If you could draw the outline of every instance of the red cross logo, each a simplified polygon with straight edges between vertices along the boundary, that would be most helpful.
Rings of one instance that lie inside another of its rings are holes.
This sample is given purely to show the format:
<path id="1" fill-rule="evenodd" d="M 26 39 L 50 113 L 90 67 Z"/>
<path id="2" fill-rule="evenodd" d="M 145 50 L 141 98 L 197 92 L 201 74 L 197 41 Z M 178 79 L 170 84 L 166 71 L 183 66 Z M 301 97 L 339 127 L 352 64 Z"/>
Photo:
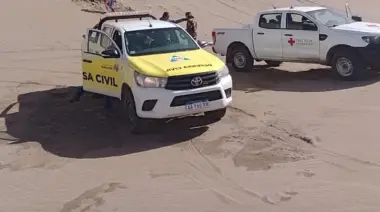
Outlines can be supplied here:
<path id="1" fill-rule="evenodd" d="M 293 38 L 290 38 L 288 41 L 288 42 L 292 47 L 294 45 L 295 41 Z"/>

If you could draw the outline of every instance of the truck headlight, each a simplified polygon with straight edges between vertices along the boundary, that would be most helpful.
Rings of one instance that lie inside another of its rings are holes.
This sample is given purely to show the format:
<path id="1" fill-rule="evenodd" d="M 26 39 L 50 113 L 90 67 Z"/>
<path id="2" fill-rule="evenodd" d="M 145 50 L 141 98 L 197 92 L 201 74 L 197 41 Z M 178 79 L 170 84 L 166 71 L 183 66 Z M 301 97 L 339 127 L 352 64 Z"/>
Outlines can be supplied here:
<path id="1" fill-rule="evenodd" d="M 144 75 L 135 71 L 134 74 L 135 80 L 138 86 L 146 88 L 163 88 L 165 87 L 167 82 L 167 78 L 153 77 Z"/>
<path id="2" fill-rule="evenodd" d="M 227 66 L 224 66 L 222 69 L 217 72 L 219 77 L 220 78 L 221 78 L 225 77 L 229 75 L 229 70 Z"/>
<path id="3" fill-rule="evenodd" d="M 362 40 L 369 44 L 380 44 L 380 36 L 365 36 L 361 38 L 364 39 Z"/>

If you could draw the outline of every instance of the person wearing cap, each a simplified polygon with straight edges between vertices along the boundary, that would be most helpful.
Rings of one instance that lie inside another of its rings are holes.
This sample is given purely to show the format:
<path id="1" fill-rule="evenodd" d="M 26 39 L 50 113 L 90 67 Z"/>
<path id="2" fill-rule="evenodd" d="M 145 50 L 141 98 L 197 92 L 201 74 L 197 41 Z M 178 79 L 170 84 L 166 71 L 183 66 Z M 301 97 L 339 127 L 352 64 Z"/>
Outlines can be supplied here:
<path id="1" fill-rule="evenodd" d="M 162 16 L 161 16 L 159 20 L 171 22 L 177 24 L 182 22 L 187 21 L 187 18 L 184 18 L 176 20 L 171 20 L 170 17 L 169 12 L 164 12 Z"/>
<path id="2" fill-rule="evenodd" d="M 196 41 L 197 38 L 197 22 L 196 22 L 194 17 L 191 12 L 186 12 L 185 16 L 186 16 L 187 21 L 186 30 Z"/>

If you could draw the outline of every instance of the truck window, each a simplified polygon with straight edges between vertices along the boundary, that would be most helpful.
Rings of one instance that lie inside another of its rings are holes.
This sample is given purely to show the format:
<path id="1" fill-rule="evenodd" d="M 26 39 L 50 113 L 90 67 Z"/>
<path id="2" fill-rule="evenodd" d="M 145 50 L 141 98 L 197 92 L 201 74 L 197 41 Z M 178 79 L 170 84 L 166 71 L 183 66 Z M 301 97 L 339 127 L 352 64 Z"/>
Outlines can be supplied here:
<path id="1" fill-rule="evenodd" d="M 331 27 L 337 26 L 345 24 L 353 23 L 354 21 L 343 14 L 331 9 L 323 9 L 319 10 L 314 10 L 306 13 L 309 15 L 326 26 Z"/>
<path id="2" fill-rule="evenodd" d="M 86 47 L 85 52 L 93 53 L 97 52 L 97 48 L 94 48 L 94 46 L 98 45 L 99 41 L 99 33 L 98 33 L 95 31 L 90 31 L 89 36 L 88 34 L 88 39 L 87 43 L 88 42 Z"/>
<path id="3" fill-rule="evenodd" d="M 100 41 L 100 45 L 105 48 L 109 45 L 109 39 L 105 39 L 105 36 L 101 36 Z M 102 30 L 103 31 L 109 36 L 112 36 L 112 33 L 111 35 L 113 28 L 108 26 L 104 26 Z"/>
<path id="4" fill-rule="evenodd" d="M 102 51 L 103 51 L 114 46 L 110 38 L 108 38 L 105 34 L 97 32 L 98 31 L 90 31 L 91 36 L 98 37 L 100 37 L 100 40 L 103 41 L 99 43 L 97 42 L 92 42 L 92 40 L 89 40 L 88 43 L 88 52 L 94 54 L 100 55 Z"/>
<path id="5" fill-rule="evenodd" d="M 88 37 L 89 42 L 96 43 L 97 43 L 99 38 L 99 34 L 94 31 L 92 31 L 89 36 L 89 39 Z"/>
<path id="6" fill-rule="evenodd" d="M 113 35 L 113 39 L 115 43 L 116 43 L 120 50 L 122 50 L 122 35 L 120 31 L 116 30 L 115 31 Z"/>
<path id="7" fill-rule="evenodd" d="M 299 14 L 292 13 L 288 13 L 286 16 L 286 29 L 293 30 L 300 30 L 313 31 L 317 31 L 318 29 L 316 25 L 310 20 L 306 17 Z"/>
<path id="8" fill-rule="evenodd" d="M 184 45 L 188 45 L 188 39 L 185 39 L 187 38 L 182 35 L 180 31 L 175 31 L 176 35 L 178 38 L 179 43 L 183 44 Z"/>
<path id="9" fill-rule="evenodd" d="M 133 31 L 129 31 L 124 33 L 124 37 L 126 45 L 126 50 L 130 56 L 136 56 L 158 54 L 185 51 L 196 50 L 200 48 L 194 41 L 182 28 L 176 27 L 171 28 L 149 29 Z"/>
<path id="10" fill-rule="evenodd" d="M 280 13 L 271 13 L 269 14 L 264 14 L 260 16 L 259 23 L 259 27 L 267 29 L 279 29 L 281 28 L 281 24 L 282 14 Z"/>
<path id="11" fill-rule="evenodd" d="M 101 34 L 100 37 L 100 46 L 104 48 L 108 48 L 106 47 L 110 46 L 110 40 L 103 34 Z"/>
<path id="12" fill-rule="evenodd" d="M 111 35 L 112 31 L 112 28 L 107 26 L 104 26 L 102 31 L 104 31 L 107 35 L 111 36 L 112 34 Z"/>

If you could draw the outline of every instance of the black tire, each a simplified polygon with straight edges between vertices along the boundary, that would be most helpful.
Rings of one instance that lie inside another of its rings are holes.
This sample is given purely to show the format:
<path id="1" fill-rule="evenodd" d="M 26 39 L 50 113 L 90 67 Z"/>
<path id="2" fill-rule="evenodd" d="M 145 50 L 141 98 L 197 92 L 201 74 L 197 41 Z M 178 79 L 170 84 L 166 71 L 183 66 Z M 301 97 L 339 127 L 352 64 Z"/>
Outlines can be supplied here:
<path id="1" fill-rule="evenodd" d="M 282 63 L 283 62 L 277 61 L 265 60 L 266 64 L 270 67 L 279 67 Z"/>
<path id="2" fill-rule="evenodd" d="M 229 52 L 227 58 L 228 56 L 227 61 L 231 62 L 234 69 L 239 72 L 247 72 L 252 71 L 254 62 L 254 60 L 251 55 L 249 51 L 245 46 L 241 45 L 236 45 L 238 46 L 233 46 Z"/>
<path id="3" fill-rule="evenodd" d="M 353 81 L 362 79 L 365 73 L 365 68 L 366 68 L 363 60 L 360 55 L 352 50 L 348 49 L 344 49 L 346 50 L 341 50 L 335 53 L 333 57 L 332 64 L 332 68 L 336 77 L 342 80 Z"/>
<path id="4" fill-rule="evenodd" d="M 130 89 L 125 88 L 123 91 L 121 101 L 122 101 L 123 113 L 128 121 L 130 125 L 130 132 L 133 134 L 142 134 L 147 133 L 149 132 L 152 120 L 139 117 L 136 112 L 136 107 L 133 95 Z"/>
<path id="5" fill-rule="evenodd" d="M 209 119 L 216 121 L 218 121 L 222 119 L 226 114 L 227 108 L 222 108 L 224 109 L 220 109 L 212 111 L 205 112 L 205 116 Z"/>

